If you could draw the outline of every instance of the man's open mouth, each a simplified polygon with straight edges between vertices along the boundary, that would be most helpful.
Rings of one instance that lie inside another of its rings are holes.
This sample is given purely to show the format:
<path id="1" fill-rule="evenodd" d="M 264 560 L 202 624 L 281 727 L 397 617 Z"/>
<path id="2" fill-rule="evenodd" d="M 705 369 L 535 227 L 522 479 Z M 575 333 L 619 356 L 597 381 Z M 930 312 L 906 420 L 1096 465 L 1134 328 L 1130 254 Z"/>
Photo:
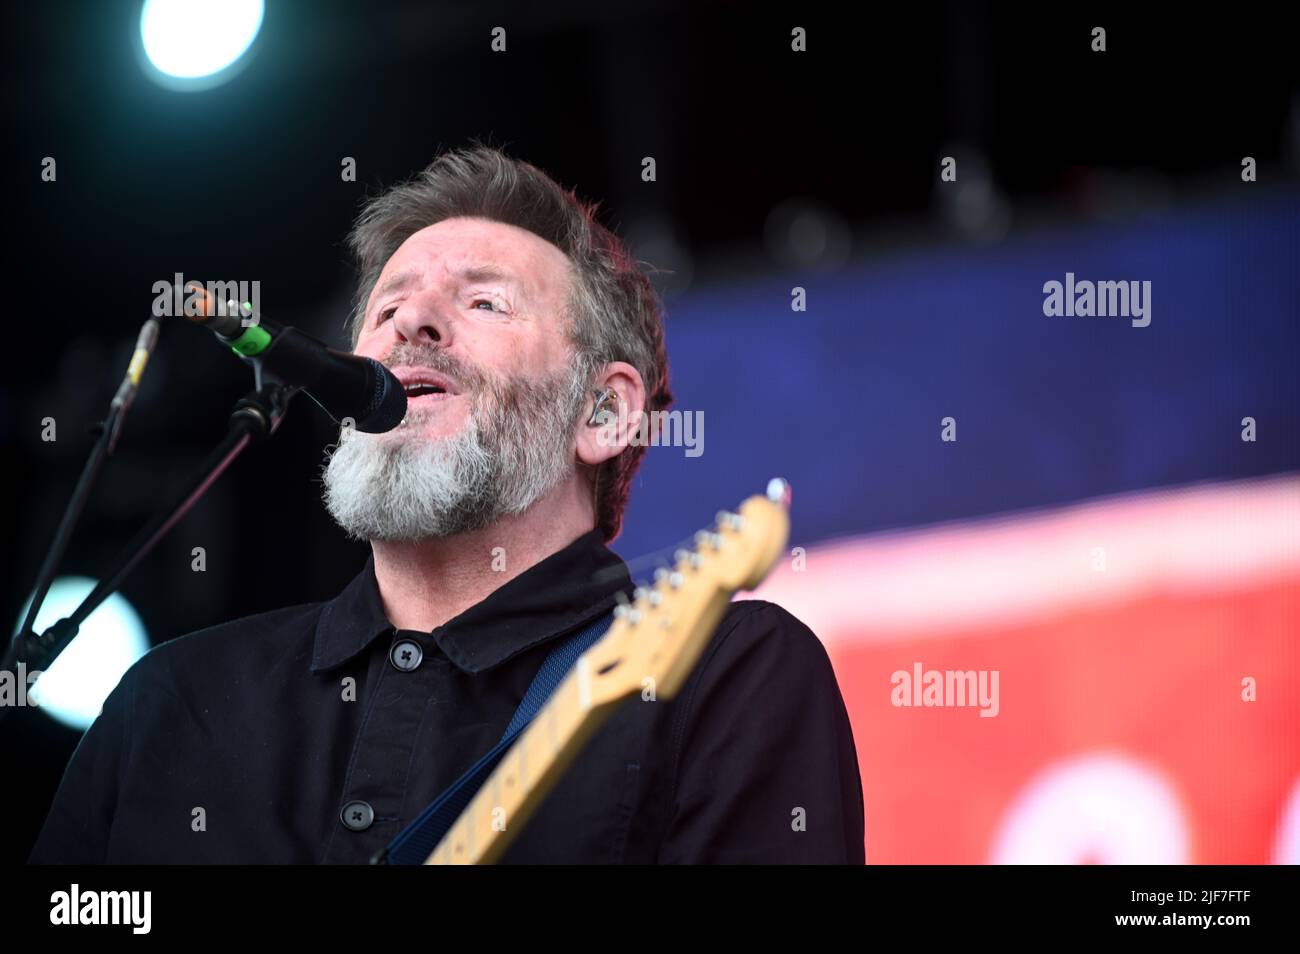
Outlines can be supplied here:
<path id="1" fill-rule="evenodd" d="M 429 395 L 445 395 L 447 392 L 441 387 L 430 384 L 413 384 L 405 388 L 408 399 L 412 399 Z"/>
<path id="2" fill-rule="evenodd" d="M 437 401 L 456 395 L 459 391 L 453 379 L 430 369 L 407 367 L 395 369 L 394 373 L 401 382 L 409 402 Z"/>

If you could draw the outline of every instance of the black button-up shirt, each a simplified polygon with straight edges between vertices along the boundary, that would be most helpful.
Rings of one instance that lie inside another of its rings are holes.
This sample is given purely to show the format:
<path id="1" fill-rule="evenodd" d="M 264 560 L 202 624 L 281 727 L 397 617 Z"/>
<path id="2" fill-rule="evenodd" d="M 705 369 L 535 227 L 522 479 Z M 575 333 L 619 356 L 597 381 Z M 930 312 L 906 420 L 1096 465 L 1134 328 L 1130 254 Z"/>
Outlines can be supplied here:
<path id="1" fill-rule="evenodd" d="M 124 675 L 73 755 L 30 859 L 34 863 L 365 863 L 429 803 L 498 742 L 543 660 L 560 639 L 603 617 L 632 585 L 624 565 L 593 530 L 518 576 L 433 632 L 396 631 L 385 617 L 371 560 L 334 600 L 260 614 L 174 639 L 151 650 Z M 847 712 L 825 649 L 811 631 L 783 609 L 762 601 L 733 602 L 680 692 L 672 700 L 629 697 L 598 729 L 502 857 L 513 863 L 864 863 L 864 806 L 857 759 Z"/>

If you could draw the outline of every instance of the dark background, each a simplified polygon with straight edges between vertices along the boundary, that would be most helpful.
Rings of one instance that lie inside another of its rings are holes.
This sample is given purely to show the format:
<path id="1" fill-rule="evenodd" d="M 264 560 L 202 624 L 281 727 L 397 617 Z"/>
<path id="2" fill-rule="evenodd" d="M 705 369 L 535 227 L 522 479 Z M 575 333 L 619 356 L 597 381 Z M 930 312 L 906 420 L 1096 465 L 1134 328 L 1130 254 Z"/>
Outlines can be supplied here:
<path id="1" fill-rule="evenodd" d="M 982 255 L 1041 232 L 1156 222 L 1189 209 L 1228 209 L 1213 221 L 1230 224 L 1242 192 L 1240 157 L 1255 156 L 1261 171 L 1248 208 L 1288 210 L 1277 227 L 1294 244 L 1300 116 L 1294 36 L 1264 8 L 1190 16 L 1186 6 L 1135 12 L 1124 6 L 1002 8 L 980 3 L 892 6 L 862 14 L 799 3 L 760 12 L 744 3 L 271 3 L 247 69 L 224 87 L 186 95 L 155 86 L 136 65 L 139 4 L 48 2 L 10 7 L 5 42 L 11 345 L 0 400 L 9 502 L 0 614 L 16 620 L 54 528 L 153 299 L 152 283 L 172 277 L 260 279 L 264 314 L 342 344 L 354 280 L 342 243 L 363 197 L 419 170 L 441 149 L 480 139 L 536 164 L 602 207 L 602 221 L 630 237 L 639 256 L 662 267 L 677 391 L 706 405 L 711 370 L 730 356 L 685 345 L 712 339 L 795 355 L 817 330 L 766 321 L 710 325 L 710 299 L 791 268 L 822 276 L 903 252 Z M 367 549 L 346 542 L 318 502 L 321 453 L 334 431 L 310 405 L 296 403 L 277 436 L 244 456 L 123 587 L 157 641 L 260 610 L 331 597 L 358 570 Z M 102 475 L 62 570 L 96 576 L 173 485 L 221 438 L 230 407 L 251 385 L 249 370 L 196 328 L 167 325 L 116 456 Z M 1262 379 L 1281 422 L 1249 462 L 1150 451 L 1141 470 L 1086 468 L 1066 487 L 1007 486 L 942 499 L 883 496 L 848 513 L 838 499 L 813 499 L 797 540 L 1036 506 L 1139 486 L 1296 470 L 1295 313 L 1271 310 L 1272 336 L 1241 356 L 1246 381 Z M 31 710 L 0 725 L 8 858 L 24 858 L 78 736 Z M 618 551 L 630 559 L 671 543 L 772 476 L 721 454 L 711 459 L 740 494 L 634 498 Z M 937 191 L 938 158 L 953 153 L 975 180 L 982 162 L 995 200 L 965 226 Z M 821 216 L 843 253 L 804 254 L 773 212 L 792 199 Z M 863 465 L 867 449 L 843 444 L 805 447 L 797 467 L 837 470 Z M 771 399 L 821 421 L 824 394 L 770 380 Z M 690 487 L 689 460 L 648 464 L 642 481 L 669 470 Z M 790 53 L 790 26 L 808 28 L 809 53 Z M 489 29 L 508 28 L 508 54 L 491 54 Z M 1107 27 L 1108 52 L 1090 52 L 1090 28 Z M 641 156 L 657 158 L 658 182 L 641 182 Z M 207 548 L 208 572 L 190 572 L 190 549 Z M 40 181 L 41 157 L 57 158 L 58 182 Z M 59 441 L 40 441 L 41 418 L 58 420 Z M 358 182 L 340 181 L 342 157 L 356 158 Z M 1089 436 L 1088 422 L 1064 419 L 1064 428 Z M 1071 263 L 1062 260 L 1045 271 L 1059 280 Z M 1050 388 L 1052 372 L 1037 370 L 1037 387 Z M 924 270 L 902 284 L 924 289 Z M 943 321 L 962 322 L 960 301 Z"/>

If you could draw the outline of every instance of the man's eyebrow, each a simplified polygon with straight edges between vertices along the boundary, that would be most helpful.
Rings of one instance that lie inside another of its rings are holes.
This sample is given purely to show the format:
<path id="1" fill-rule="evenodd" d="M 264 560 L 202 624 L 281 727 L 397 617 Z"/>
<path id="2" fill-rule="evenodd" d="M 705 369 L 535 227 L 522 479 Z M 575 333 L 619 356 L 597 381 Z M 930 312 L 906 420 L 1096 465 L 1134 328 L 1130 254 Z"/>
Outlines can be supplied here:
<path id="1" fill-rule="evenodd" d="M 406 272 L 401 272 L 391 276 L 375 289 L 374 298 L 393 291 L 399 290 L 413 283 L 418 277 L 416 273 L 408 271 Z"/>
<path id="2" fill-rule="evenodd" d="M 457 270 L 454 274 L 470 282 L 483 282 L 500 281 L 509 282 L 517 285 L 521 284 L 513 274 L 498 266 L 489 264 L 468 266 Z"/>
<path id="3" fill-rule="evenodd" d="M 453 272 L 457 277 L 470 282 L 485 282 L 498 281 L 511 283 L 522 290 L 523 285 L 512 273 L 496 265 L 486 264 L 465 266 Z M 372 301 L 395 291 L 399 291 L 417 282 L 420 276 L 417 272 L 405 271 L 393 275 L 377 286 L 372 295 Z"/>

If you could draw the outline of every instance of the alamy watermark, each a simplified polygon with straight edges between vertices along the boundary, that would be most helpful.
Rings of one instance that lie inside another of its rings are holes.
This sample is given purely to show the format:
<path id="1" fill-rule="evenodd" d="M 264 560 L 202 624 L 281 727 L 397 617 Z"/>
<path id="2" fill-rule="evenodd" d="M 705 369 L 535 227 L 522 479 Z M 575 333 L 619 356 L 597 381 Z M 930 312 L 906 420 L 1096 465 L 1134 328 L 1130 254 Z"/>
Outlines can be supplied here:
<path id="1" fill-rule="evenodd" d="M 172 281 L 160 280 L 151 285 L 155 296 L 151 312 L 156 317 L 197 317 L 206 314 L 206 301 L 216 302 L 216 314 L 220 316 L 239 316 L 244 327 L 256 326 L 260 320 L 260 281 L 210 281 L 206 283 L 184 280 L 182 273 L 175 273 Z"/>
<path id="2" fill-rule="evenodd" d="M 978 707 L 980 717 L 996 717 L 1000 711 L 999 692 L 1000 670 L 963 671 L 945 670 L 924 670 L 921 662 L 915 662 L 911 671 L 897 670 L 891 676 L 891 704 L 897 707 Z"/>
<path id="3" fill-rule="evenodd" d="M 668 446 L 685 448 L 685 457 L 698 458 L 704 451 L 704 423 L 702 410 L 690 411 L 681 410 L 642 412 L 634 427 L 630 427 L 626 406 L 620 402 L 617 417 L 611 410 L 600 411 L 597 439 L 600 446 L 617 446 L 620 433 L 627 433 L 629 446 Z"/>
<path id="4" fill-rule="evenodd" d="M 1151 321 L 1151 281 L 1076 281 L 1073 272 L 1067 272 L 1064 283 L 1051 279 L 1043 285 L 1044 300 L 1043 314 L 1050 317 L 1120 317 L 1131 318 L 1132 327 L 1147 327 Z"/>
<path id="5" fill-rule="evenodd" d="M 151 890 L 98 891 L 81 889 L 79 883 L 72 883 L 68 891 L 56 891 L 50 895 L 51 908 L 49 917 L 51 924 L 68 926 L 87 925 L 93 926 L 112 925 L 129 926 L 134 934 L 149 934 L 151 929 Z"/>
<path id="6" fill-rule="evenodd" d="M 27 670 L 25 662 L 18 662 L 16 673 L 8 670 L 0 670 L 0 707 L 38 707 L 40 704 L 38 695 L 31 692 L 32 685 L 43 675 L 41 670 Z"/>

